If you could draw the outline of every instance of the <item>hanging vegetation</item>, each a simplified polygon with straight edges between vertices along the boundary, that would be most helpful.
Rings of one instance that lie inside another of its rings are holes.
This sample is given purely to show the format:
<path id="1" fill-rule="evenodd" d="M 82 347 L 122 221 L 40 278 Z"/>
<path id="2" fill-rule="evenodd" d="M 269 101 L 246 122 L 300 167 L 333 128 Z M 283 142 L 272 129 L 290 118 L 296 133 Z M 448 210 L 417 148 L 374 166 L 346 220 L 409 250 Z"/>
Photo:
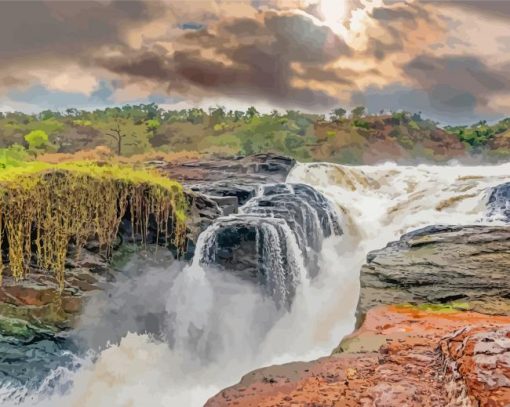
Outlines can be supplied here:
<path id="1" fill-rule="evenodd" d="M 142 241 L 146 241 L 150 221 L 157 226 L 157 236 L 163 235 L 177 247 L 183 248 L 185 237 L 186 201 L 182 186 L 178 183 L 146 170 L 137 170 L 130 167 L 117 165 L 101 165 L 89 162 L 59 164 L 55 165 L 38 162 L 31 162 L 19 167 L 8 168 L 0 171 L 0 245 L 6 253 L 13 277 L 19 279 L 24 277 L 32 265 L 54 272 L 62 290 L 64 286 L 64 269 L 70 241 L 79 249 L 84 247 L 88 239 L 97 239 L 102 250 L 109 255 L 116 238 L 122 218 L 128 217 L 132 224 L 132 233 L 141 236 Z M 0 260 L 0 280 L 4 264 Z"/>

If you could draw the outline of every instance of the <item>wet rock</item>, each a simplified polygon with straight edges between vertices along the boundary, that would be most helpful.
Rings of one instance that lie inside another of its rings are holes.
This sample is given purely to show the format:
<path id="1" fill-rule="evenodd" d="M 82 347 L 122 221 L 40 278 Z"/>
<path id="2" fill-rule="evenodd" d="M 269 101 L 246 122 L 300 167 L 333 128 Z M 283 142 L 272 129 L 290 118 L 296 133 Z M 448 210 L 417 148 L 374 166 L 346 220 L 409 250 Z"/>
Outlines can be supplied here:
<path id="1" fill-rule="evenodd" d="M 510 221 L 510 182 L 496 186 L 492 189 L 490 193 L 489 198 L 487 202 L 488 216 L 491 218 L 502 219 L 508 222 Z"/>
<path id="2" fill-rule="evenodd" d="M 223 211 L 217 201 L 200 193 L 188 191 L 187 194 L 189 206 L 189 211 L 187 225 L 188 232 L 185 253 L 185 258 L 190 259 L 193 257 L 198 236 L 212 224 L 214 220 L 223 215 Z"/>
<path id="3" fill-rule="evenodd" d="M 245 204 L 250 199 L 256 195 L 258 186 L 260 184 L 252 183 L 250 179 L 248 184 L 244 184 L 229 182 L 216 182 L 209 184 L 191 186 L 192 190 L 197 191 L 209 197 L 217 202 L 223 210 L 224 207 L 222 203 L 227 202 L 227 206 L 231 206 L 233 201 L 235 204 L 235 212 L 237 212 L 237 208 Z M 230 198 L 229 201 L 221 201 L 226 198 Z M 229 214 L 224 210 L 225 215 Z"/>
<path id="4" fill-rule="evenodd" d="M 510 281 L 509 277 L 510 263 L 510 227 L 474 226 L 431 226 L 404 235 L 400 240 L 389 244 L 383 249 L 372 252 L 367 256 L 367 264 L 361 269 L 361 294 L 357 312 L 360 319 L 371 308 L 380 304 L 421 303 L 442 304 L 456 302 L 467 308 L 491 314 L 510 313 Z"/>
<path id="5" fill-rule="evenodd" d="M 268 184 L 260 187 L 259 195 L 246 203 L 243 207 L 242 213 L 217 219 L 212 228 L 206 232 L 204 245 L 199 254 L 202 264 L 218 266 L 245 279 L 250 280 L 261 286 L 280 305 L 290 306 L 297 287 L 304 273 L 308 273 L 311 278 L 318 274 L 318 258 L 324 238 L 342 233 L 336 213 L 329 201 L 321 194 L 309 186 L 301 184 Z"/>
<path id="6" fill-rule="evenodd" d="M 103 258 L 99 255 L 82 250 L 78 259 L 72 256 L 67 260 L 65 278 L 65 288 L 63 292 L 59 293 L 59 285 L 52 273 L 34 269 L 22 280 L 17 281 L 10 275 L 8 267 L 4 272 L 5 273 L 0 291 L 0 315 L 4 323 L 0 323 L 0 336 L 26 337 L 25 333 L 42 334 L 55 333 L 61 330 L 70 328 L 79 314 L 86 300 L 97 290 L 103 289 L 113 278 L 111 268 Z"/>

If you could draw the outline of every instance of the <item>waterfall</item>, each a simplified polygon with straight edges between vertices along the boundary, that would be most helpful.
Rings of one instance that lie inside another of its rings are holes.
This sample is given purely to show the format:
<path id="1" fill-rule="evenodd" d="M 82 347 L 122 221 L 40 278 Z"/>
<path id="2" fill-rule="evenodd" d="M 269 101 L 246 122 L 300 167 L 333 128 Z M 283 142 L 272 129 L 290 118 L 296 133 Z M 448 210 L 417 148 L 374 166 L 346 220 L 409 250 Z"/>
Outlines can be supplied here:
<path id="1" fill-rule="evenodd" d="M 219 218 L 205 231 L 200 235 L 193 262 L 195 266 L 217 266 L 244 279 L 255 282 L 281 306 L 290 308 L 298 285 L 303 283 L 305 278 L 316 276 L 319 270 L 318 260 L 323 240 L 333 235 L 342 235 L 338 217 L 331 203 L 320 193 L 307 184 L 273 184 L 260 186 L 257 196 L 247 201 L 237 214 Z"/>
<path id="2" fill-rule="evenodd" d="M 138 279 L 127 279 L 128 287 L 118 287 L 118 293 L 105 293 L 105 302 L 91 310 L 91 335 L 96 335 L 98 326 L 121 324 L 126 312 L 133 320 L 142 319 L 146 312 L 157 315 L 166 335 L 155 338 L 143 330 L 126 332 L 108 348 L 101 350 L 77 371 L 66 373 L 70 391 L 54 391 L 42 401 L 23 395 L 24 405 L 53 406 L 83 405 L 90 406 L 140 405 L 197 407 L 223 388 L 235 383 L 249 371 L 265 366 L 299 360 L 308 360 L 327 355 L 354 326 L 354 314 L 359 292 L 359 271 L 369 251 L 382 248 L 405 233 L 430 225 L 459 225 L 496 222 L 491 216 L 491 208 L 504 211 L 508 206 L 508 196 L 500 186 L 510 181 L 510 164 L 494 166 L 400 166 L 393 164 L 354 167 L 324 163 L 297 164 L 284 184 L 262 185 L 237 214 L 219 218 L 199 237 L 193 264 L 149 270 L 143 266 Z M 114 320 L 97 321 L 108 306 L 113 308 Z M 3 396 L 0 387 L 0 404 L 10 405 Z M 35 395 L 45 394 L 41 389 Z"/>

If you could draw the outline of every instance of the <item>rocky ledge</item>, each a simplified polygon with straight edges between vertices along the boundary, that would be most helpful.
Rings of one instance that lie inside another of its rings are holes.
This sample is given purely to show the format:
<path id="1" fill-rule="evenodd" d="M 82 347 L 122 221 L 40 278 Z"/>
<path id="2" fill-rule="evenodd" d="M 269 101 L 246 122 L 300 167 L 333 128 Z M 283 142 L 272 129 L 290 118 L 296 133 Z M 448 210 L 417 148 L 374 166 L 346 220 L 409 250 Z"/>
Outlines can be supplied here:
<path id="1" fill-rule="evenodd" d="M 71 247 L 66 264 L 65 289 L 60 294 L 59 286 L 52 273 L 34 268 L 23 281 L 14 281 L 9 270 L 9 264 L 5 264 L 3 281 L 0 287 L 0 340 L 4 339 L 29 342 L 41 337 L 49 336 L 71 327 L 82 309 L 86 300 L 96 292 L 105 288 L 115 279 L 120 270 L 98 251 L 98 242 L 92 239 L 77 257 Z M 170 178 L 179 180 L 185 187 L 185 193 L 189 202 L 187 245 L 185 255 L 188 259 L 192 257 L 198 235 L 220 216 L 234 212 L 248 199 L 253 196 L 261 183 L 271 183 L 284 182 L 295 162 L 291 159 L 271 154 L 261 154 L 247 157 L 237 157 L 221 159 L 202 159 L 174 162 L 155 161 L 146 164 L 156 167 Z M 114 256 L 119 260 L 133 252 L 133 245 L 140 245 L 141 237 L 137 236 L 133 239 L 129 220 L 122 220 L 119 231 L 119 245 Z M 165 244 L 156 235 L 156 228 L 149 224 L 147 240 L 149 244 Z"/>
<path id="2" fill-rule="evenodd" d="M 510 401 L 510 389 L 508 381 L 510 374 L 510 316 L 488 316 L 479 313 L 457 311 L 449 309 L 422 310 L 412 306 L 381 306 L 370 310 L 362 328 L 351 336 L 345 339 L 333 355 L 311 362 L 299 362 L 256 370 L 243 377 L 240 383 L 221 392 L 206 403 L 207 407 L 237 406 L 250 407 L 291 406 L 335 406 L 339 407 L 366 406 L 392 407 L 397 406 L 433 406 L 437 407 L 454 406 L 507 406 Z"/>
<path id="3" fill-rule="evenodd" d="M 358 320 L 362 320 L 364 314 L 372 307 L 380 304 L 421 303 L 442 304 L 456 302 L 466 308 L 489 314 L 510 314 L 510 279 L 508 278 L 510 269 L 510 226 L 431 226 L 403 235 L 399 241 L 390 243 L 383 249 L 369 253 L 366 264 L 361 271 L 361 293 L 357 311 Z"/>
<path id="4" fill-rule="evenodd" d="M 386 248 L 370 253 L 361 272 L 361 294 L 358 309 L 358 329 L 340 343 L 331 356 L 310 362 L 299 362 L 260 369 L 244 376 L 240 383 L 219 393 L 207 403 L 207 407 L 228 406 L 419 406 L 510 406 L 510 287 L 507 273 L 510 268 L 510 226 L 432 226 L 404 235 L 399 241 L 388 244 Z"/>

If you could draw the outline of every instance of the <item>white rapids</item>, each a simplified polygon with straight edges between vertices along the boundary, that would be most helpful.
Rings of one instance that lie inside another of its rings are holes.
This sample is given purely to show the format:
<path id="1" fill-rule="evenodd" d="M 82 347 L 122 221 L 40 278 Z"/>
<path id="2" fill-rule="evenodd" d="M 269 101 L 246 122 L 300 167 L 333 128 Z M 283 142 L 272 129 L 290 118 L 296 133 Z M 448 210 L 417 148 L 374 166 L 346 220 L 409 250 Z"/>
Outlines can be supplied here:
<path id="1" fill-rule="evenodd" d="M 392 164 L 373 166 L 346 166 L 322 163 L 297 164 L 289 176 L 287 182 L 308 184 L 329 198 L 338 207 L 344 235 L 325 239 L 319 259 L 320 273 L 311 281 L 304 275 L 289 312 L 280 312 L 251 285 L 227 278 L 216 272 L 210 272 L 196 260 L 175 277 L 166 295 L 166 308 L 174 328 L 171 346 L 148 335 L 129 333 L 121 341 L 82 362 L 82 368 L 64 373 L 70 388 L 49 396 L 42 396 L 46 389 L 23 399 L 23 405 L 108 407 L 117 406 L 199 406 L 224 387 L 234 384 L 248 371 L 267 365 L 298 360 L 307 360 L 328 354 L 354 326 L 354 314 L 359 292 L 359 271 L 368 251 L 380 248 L 408 231 L 434 224 L 470 224 L 487 222 L 485 205 L 489 188 L 510 180 L 510 164 L 494 166 L 399 166 Z M 3 393 L 13 389 L 0 388 L 0 401 Z"/>

